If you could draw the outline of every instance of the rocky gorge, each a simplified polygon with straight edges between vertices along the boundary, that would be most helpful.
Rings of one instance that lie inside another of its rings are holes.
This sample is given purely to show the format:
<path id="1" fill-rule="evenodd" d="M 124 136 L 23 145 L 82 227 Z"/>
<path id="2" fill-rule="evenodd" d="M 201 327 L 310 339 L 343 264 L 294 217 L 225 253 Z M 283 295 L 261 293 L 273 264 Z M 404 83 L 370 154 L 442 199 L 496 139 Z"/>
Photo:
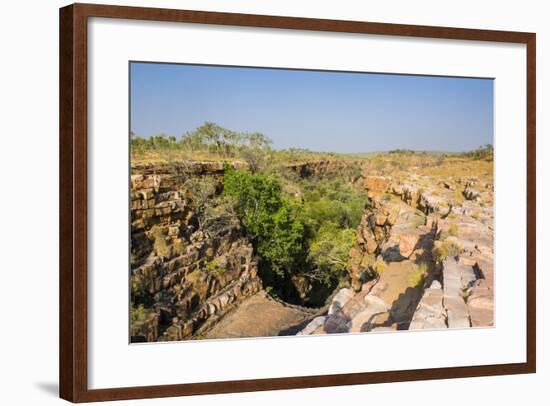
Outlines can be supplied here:
<path id="1" fill-rule="evenodd" d="M 463 178 L 450 178 L 434 183 L 433 177 L 410 174 L 404 180 L 382 176 L 365 176 L 364 181 L 373 203 L 371 208 L 366 210 L 357 232 L 358 246 L 352 249 L 349 269 L 352 286 L 340 290 L 333 299 L 327 314 L 317 317 L 301 331 L 299 335 L 378 331 L 486 327 L 494 325 L 493 212 L 493 184 L 475 177 Z M 376 268 L 380 258 L 384 268 L 378 270 L 376 279 L 366 280 L 369 268 Z M 457 189 L 464 199 L 457 199 Z"/>
<path id="2" fill-rule="evenodd" d="M 286 301 L 268 294 L 258 270 L 258 255 L 238 216 L 229 212 L 211 213 L 207 223 L 198 216 L 204 202 L 218 195 L 223 187 L 224 167 L 223 162 L 134 163 L 131 168 L 130 193 L 131 246 L 130 271 L 131 306 L 130 313 L 130 338 L 132 342 L 168 341 L 286 335 L 300 335 L 492 326 L 494 322 L 493 273 L 493 175 L 467 176 L 436 172 L 430 168 L 413 168 L 393 176 L 374 170 L 359 160 L 338 161 L 322 160 L 289 165 L 299 178 L 317 177 L 336 172 L 345 175 L 345 179 L 368 194 L 346 268 L 348 277 L 331 291 L 322 305 L 314 307 Z M 197 189 L 192 182 L 197 179 L 206 180 L 210 188 Z M 236 169 L 247 169 L 247 164 L 235 160 L 229 164 Z M 300 199 L 300 190 L 294 193 Z"/>

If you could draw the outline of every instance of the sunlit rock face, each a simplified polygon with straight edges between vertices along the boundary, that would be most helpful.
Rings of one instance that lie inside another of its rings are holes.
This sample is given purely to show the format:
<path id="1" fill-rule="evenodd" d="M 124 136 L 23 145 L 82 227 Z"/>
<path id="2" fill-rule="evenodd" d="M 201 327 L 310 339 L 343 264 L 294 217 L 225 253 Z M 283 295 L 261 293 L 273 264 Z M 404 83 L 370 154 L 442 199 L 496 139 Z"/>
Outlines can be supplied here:
<path id="1" fill-rule="evenodd" d="M 132 305 L 130 333 L 133 342 L 150 341 L 181 340 L 192 336 L 209 320 L 225 312 L 244 298 L 254 295 L 261 287 L 251 243 L 244 235 L 238 218 L 225 217 L 215 229 L 215 233 L 206 230 L 198 221 L 195 214 L 196 207 L 195 198 L 185 187 L 188 178 L 211 177 L 215 186 L 223 178 L 223 164 L 214 162 L 196 162 L 191 163 L 164 165 L 141 165 L 133 167 L 130 185 L 131 207 L 131 297 Z"/>
<path id="2" fill-rule="evenodd" d="M 262 287 L 254 250 L 238 218 L 230 213 L 213 220 L 213 224 L 200 224 L 198 201 L 210 198 L 194 194 L 186 187 L 188 179 L 209 179 L 213 185 L 211 195 L 218 196 L 222 188 L 224 168 L 220 162 L 203 162 L 168 164 L 140 164 L 132 168 L 131 185 L 131 280 L 132 292 L 131 333 L 133 341 L 157 341 L 254 336 L 332 334 L 402 330 L 490 327 L 494 324 L 493 214 L 494 194 L 491 172 L 479 177 L 463 177 L 439 173 L 433 169 L 403 171 L 395 174 L 370 174 L 366 168 L 349 162 L 316 161 L 290 165 L 290 169 L 303 179 L 335 173 L 345 172 L 354 186 L 367 191 L 369 198 L 357 227 L 347 266 L 347 278 L 328 298 L 325 304 L 314 309 L 292 305 L 269 295 Z M 300 274 L 289 279 L 297 296 L 306 297 L 313 288 L 312 282 Z M 284 185 L 286 194 L 303 201 L 302 192 L 296 182 Z M 246 169 L 246 164 L 235 162 L 234 166 Z"/>
<path id="3" fill-rule="evenodd" d="M 490 327 L 494 325 L 494 241 L 493 218 L 494 190 L 490 171 L 483 177 L 466 177 L 440 176 L 435 169 L 424 175 L 412 171 L 398 176 L 364 175 L 364 185 L 369 192 L 370 202 L 357 229 L 357 244 L 351 249 L 348 270 L 352 289 L 342 288 L 332 299 L 328 313 L 313 320 L 299 334 L 328 334 L 352 332 L 373 332 L 377 331 Z"/>

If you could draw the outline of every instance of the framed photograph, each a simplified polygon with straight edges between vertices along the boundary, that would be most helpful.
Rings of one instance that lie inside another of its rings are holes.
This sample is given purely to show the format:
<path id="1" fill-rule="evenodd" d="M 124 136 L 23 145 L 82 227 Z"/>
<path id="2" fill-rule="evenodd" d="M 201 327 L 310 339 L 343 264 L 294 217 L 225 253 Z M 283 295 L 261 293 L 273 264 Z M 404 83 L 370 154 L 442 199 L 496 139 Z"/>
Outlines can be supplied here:
<path id="1" fill-rule="evenodd" d="M 60 397 L 75 402 L 82 402 L 528 373 L 536 371 L 535 178 L 535 33 L 529 33 L 100 5 L 76 4 L 60 9 Z"/>

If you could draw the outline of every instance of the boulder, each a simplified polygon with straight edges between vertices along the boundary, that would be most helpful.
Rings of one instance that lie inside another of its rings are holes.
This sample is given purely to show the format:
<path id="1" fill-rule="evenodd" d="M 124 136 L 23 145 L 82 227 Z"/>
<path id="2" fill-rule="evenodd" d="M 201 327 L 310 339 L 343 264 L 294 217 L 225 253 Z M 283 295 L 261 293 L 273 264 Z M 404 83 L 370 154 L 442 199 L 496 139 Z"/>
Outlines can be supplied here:
<path id="1" fill-rule="evenodd" d="M 331 315 L 341 310 L 345 305 L 356 293 L 352 290 L 347 288 L 343 288 L 336 294 L 332 300 L 331 304 L 328 311 L 328 315 Z"/>
<path id="2" fill-rule="evenodd" d="M 409 258 L 413 252 L 416 248 L 420 238 L 420 234 L 417 232 L 412 232 L 407 234 L 403 234 L 399 236 L 399 250 L 401 255 L 406 258 Z"/>
<path id="3" fill-rule="evenodd" d="M 458 296 L 454 296 L 450 297 L 445 295 L 443 299 L 444 306 L 447 312 L 447 322 L 449 328 L 467 328 L 471 326 L 470 321 L 469 311 L 464 299 Z"/>
<path id="4" fill-rule="evenodd" d="M 297 335 L 310 335 L 323 326 L 327 318 L 327 316 L 320 316 L 315 318 L 309 323 L 307 325 L 304 329 L 297 333 Z"/>
<path id="5" fill-rule="evenodd" d="M 373 175 L 364 177 L 364 187 L 369 191 L 375 193 L 383 193 L 387 191 L 390 185 L 391 180 L 387 177 L 381 176 L 371 176 Z"/>

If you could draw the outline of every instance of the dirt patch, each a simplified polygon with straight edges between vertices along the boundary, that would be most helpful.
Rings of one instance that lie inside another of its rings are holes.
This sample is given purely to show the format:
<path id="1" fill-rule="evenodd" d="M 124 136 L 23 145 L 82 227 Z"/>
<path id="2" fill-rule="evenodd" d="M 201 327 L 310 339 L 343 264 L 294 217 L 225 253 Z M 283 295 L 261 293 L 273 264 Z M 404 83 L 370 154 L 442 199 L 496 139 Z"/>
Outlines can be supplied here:
<path id="1" fill-rule="evenodd" d="M 228 313 L 208 331 L 203 334 L 202 338 L 206 339 L 231 338 L 277 336 L 281 333 L 295 334 L 294 329 L 298 329 L 302 323 L 306 323 L 315 316 L 315 311 L 309 311 L 293 306 L 287 306 L 266 296 L 263 291 L 243 301 L 239 306 L 232 311 Z"/>

